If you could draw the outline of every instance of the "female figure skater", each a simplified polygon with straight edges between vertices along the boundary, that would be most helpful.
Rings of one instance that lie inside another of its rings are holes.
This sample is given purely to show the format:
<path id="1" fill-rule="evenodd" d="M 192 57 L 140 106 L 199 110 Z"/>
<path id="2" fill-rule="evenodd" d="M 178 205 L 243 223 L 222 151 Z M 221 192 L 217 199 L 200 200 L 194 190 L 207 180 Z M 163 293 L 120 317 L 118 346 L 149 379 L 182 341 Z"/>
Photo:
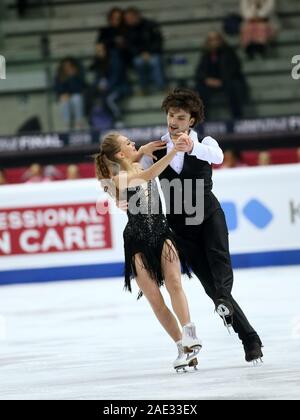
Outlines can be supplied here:
<path id="1" fill-rule="evenodd" d="M 159 321 L 177 345 L 179 355 L 172 366 L 178 371 L 188 366 L 196 366 L 198 362 L 196 357 L 202 346 L 196 335 L 195 325 L 191 322 L 188 304 L 181 282 L 181 262 L 185 273 L 189 274 L 183 255 L 176 245 L 174 233 L 170 229 L 162 210 L 157 184 L 155 178 L 164 171 L 183 145 L 178 141 L 173 151 L 155 164 L 149 169 L 144 171 L 136 161 L 139 152 L 135 149 L 135 143 L 118 133 L 112 132 L 107 135 L 102 143 L 100 152 L 95 158 L 97 177 L 100 181 L 112 180 L 117 191 L 116 195 L 128 201 L 128 223 L 124 232 L 125 262 L 125 289 L 131 291 L 131 281 L 134 277 L 140 289 L 139 297 L 145 295 Z M 173 309 L 182 327 L 182 331 L 174 315 L 166 305 L 159 287 L 165 284 L 171 299 Z"/>

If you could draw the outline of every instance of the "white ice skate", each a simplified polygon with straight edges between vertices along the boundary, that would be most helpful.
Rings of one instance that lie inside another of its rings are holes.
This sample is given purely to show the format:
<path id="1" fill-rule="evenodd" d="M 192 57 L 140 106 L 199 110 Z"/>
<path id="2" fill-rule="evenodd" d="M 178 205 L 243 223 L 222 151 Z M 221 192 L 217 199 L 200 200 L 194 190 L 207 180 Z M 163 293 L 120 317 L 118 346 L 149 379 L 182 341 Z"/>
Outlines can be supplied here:
<path id="1" fill-rule="evenodd" d="M 182 343 L 184 350 L 185 353 L 188 354 L 187 358 L 187 362 L 188 362 L 198 355 L 202 347 L 202 342 L 197 338 L 195 325 L 193 323 L 189 323 L 183 327 L 182 338 Z"/>
<path id="2" fill-rule="evenodd" d="M 173 366 L 177 373 L 181 372 L 187 372 L 186 368 L 190 367 L 194 367 L 195 371 L 197 369 L 198 361 L 196 356 L 190 357 L 192 356 L 187 356 L 185 352 L 181 341 L 177 343 L 178 352 L 178 356 L 176 360 L 174 361 Z"/>

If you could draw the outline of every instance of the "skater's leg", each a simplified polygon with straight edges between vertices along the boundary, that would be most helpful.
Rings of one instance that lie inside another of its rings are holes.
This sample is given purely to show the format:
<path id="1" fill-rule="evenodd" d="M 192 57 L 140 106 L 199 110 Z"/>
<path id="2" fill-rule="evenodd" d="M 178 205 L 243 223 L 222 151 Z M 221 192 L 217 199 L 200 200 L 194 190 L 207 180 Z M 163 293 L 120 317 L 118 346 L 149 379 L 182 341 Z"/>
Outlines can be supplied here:
<path id="1" fill-rule="evenodd" d="M 193 257 L 192 265 L 192 269 L 194 273 L 198 278 L 201 282 L 204 288 L 207 295 L 215 302 L 216 290 L 214 286 L 214 280 L 212 276 L 210 271 L 210 267 L 207 260 L 204 256 L 201 251 L 198 254 L 198 258 Z M 248 339 L 254 339 L 258 336 L 256 332 L 250 324 L 245 315 L 239 306 L 236 302 L 231 295 L 228 298 L 234 309 L 233 322 L 233 327 L 234 331 L 238 334 L 240 339 L 244 342 Z"/>
<path id="2" fill-rule="evenodd" d="M 202 234 L 202 229 L 195 234 L 195 235 L 192 241 L 190 240 L 184 240 L 181 242 L 182 246 L 185 250 L 185 254 L 189 256 L 189 261 L 192 270 L 195 275 L 200 281 L 207 295 L 214 301 L 216 297 L 216 289 L 213 278 L 210 271 L 210 266 L 209 266 L 203 245 Z"/>
<path id="3" fill-rule="evenodd" d="M 199 229 L 195 233 L 194 237 L 183 238 L 181 234 L 182 246 L 190 259 L 191 268 L 195 275 L 197 276 L 205 290 L 206 294 L 216 303 L 217 296 L 220 296 L 220 288 L 218 284 L 216 286 L 216 272 L 222 273 L 222 268 L 215 271 L 213 276 L 212 271 L 213 260 L 208 260 L 207 256 L 203 225 L 208 221 L 205 221 Z M 245 315 L 230 293 L 230 295 L 226 291 L 227 299 L 232 305 L 234 310 L 233 321 L 233 328 L 243 342 L 248 341 L 257 341 L 259 338 L 256 332 L 250 324 Z M 224 271 L 228 273 L 228 277 L 229 281 L 227 286 L 231 293 L 233 278 L 229 250 L 227 247 L 226 253 L 222 253 L 226 255 L 225 262 L 226 268 Z M 219 264 L 223 262 L 219 258 Z M 226 221 L 221 216 L 221 220 Z M 213 250 L 210 255 L 214 255 Z M 209 231 L 205 233 L 208 235 Z"/>
<path id="4" fill-rule="evenodd" d="M 224 299 L 230 302 L 234 310 L 233 325 L 234 330 L 238 333 L 239 337 L 243 342 L 250 337 L 257 337 L 257 334 L 250 324 L 242 310 L 233 298 L 231 293 L 233 285 L 233 273 L 229 248 L 228 235 L 228 231 L 224 213 L 222 209 L 215 212 L 204 224 L 203 229 L 203 237 L 205 244 L 205 249 L 210 272 L 212 277 L 213 284 L 216 285 L 216 299 Z"/>
<path id="5" fill-rule="evenodd" d="M 233 272 L 231 263 L 231 259 L 229 251 L 228 232 L 224 213 L 222 209 L 219 209 L 208 219 L 203 223 L 203 232 L 202 237 L 204 249 L 209 268 L 216 291 L 215 300 L 224 298 L 225 300 L 230 297 L 233 285 Z"/>
<path id="6" fill-rule="evenodd" d="M 165 279 L 165 283 L 166 287 L 171 299 L 172 307 L 181 325 L 184 326 L 191 322 L 188 302 L 185 293 L 182 287 L 180 261 L 175 248 L 171 241 L 167 241 L 164 246 L 162 254 L 162 267 Z"/>
<path id="7" fill-rule="evenodd" d="M 181 340 L 182 336 L 181 330 L 175 317 L 166 305 L 162 295 L 156 282 L 150 277 L 143 264 L 141 256 L 138 253 L 135 257 L 135 265 L 137 273 L 136 281 L 139 287 L 149 302 L 157 318 L 161 324 L 167 332 L 176 343 Z"/>
<path id="8" fill-rule="evenodd" d="M 234 330 L 238 335 L 240 339 L 243 343 L 248 342 L 257 341 L 261 342 L 257 333 L 253 328 L 246 317 L 244 313 L 238 304 L 234 299 L 232 296 L 230 300 L 234 308 L 233 323 L 233 328 Z"/>
<path id="9" fill-rule="evenodd" d="M 180 259 L 174 246 L 170 240 L 165 242 L 162 254 L 162 267 L 165 280 L 165 284 L 171 299 L 173 309 L 183 328 L 182 331 L 182 341 L 180 344 L 183 348 L 184 352 L 189 354 L 186 360 L 185 358 L 185 363 L 189 363 L 196 360 L 198 354 L 202 347 L 202 343 L 197 336 L 195 324 L 191 322 L 188 302 L 184 291 L 182 287 Z"/>

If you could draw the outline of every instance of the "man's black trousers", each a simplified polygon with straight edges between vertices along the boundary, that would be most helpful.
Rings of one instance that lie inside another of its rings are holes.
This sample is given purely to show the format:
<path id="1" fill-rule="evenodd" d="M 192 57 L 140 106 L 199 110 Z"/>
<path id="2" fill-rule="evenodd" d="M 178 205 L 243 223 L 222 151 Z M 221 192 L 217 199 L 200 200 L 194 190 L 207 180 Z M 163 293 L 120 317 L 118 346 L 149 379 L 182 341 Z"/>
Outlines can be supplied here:
<path id="1" fill-rule="evenodd" d="M 234 308 L 233 324 L 233 328 L 243 342 L 248 342 L 255 341 L 258 337 L 256 332 L 250 324 L 242 310 L 232 296 L 233 278 L 233 273 L 229 248 L 228 231 L 224 213 L 222 209 L 218 207 L 200 226 L 186 226 L 183 228 L 178 226 L 173 226 L 174 229 L 183 240 L 183 245 L 186 249 L 192 270 L 201 282 L 208 296 L 215 302 L 220 298 L 230 301 Z"/>

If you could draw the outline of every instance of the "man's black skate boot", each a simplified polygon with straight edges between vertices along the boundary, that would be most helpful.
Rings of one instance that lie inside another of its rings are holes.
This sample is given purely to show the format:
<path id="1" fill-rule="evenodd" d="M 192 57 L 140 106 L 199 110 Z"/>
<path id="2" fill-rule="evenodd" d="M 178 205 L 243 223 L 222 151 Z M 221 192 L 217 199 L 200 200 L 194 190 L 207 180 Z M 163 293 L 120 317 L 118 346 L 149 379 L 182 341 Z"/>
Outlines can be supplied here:
<path id="1" fill-rule="evenodd" d="M 215 304 L 216 306 L 216 311 L 220 316 L 223 320 L 225 326 L 228 330 L 229 334 L 230 332 L 230 327 L 232 327 L 234 310 L 233 305 L 227 300 L 221 298 L 221 299 L 216 300 Z"/>
<path id="2" fill-rule="evenodd" d="M 245 352 L 245 358 L 246 362 L 257 364 L 259 360 L 260 361 L 262 362 L 263 354 L 262 349 L 263 345 L 259 339 L 258 340 L 254 340 L 249 342 L 244 342 L 243 344 Z"/>

